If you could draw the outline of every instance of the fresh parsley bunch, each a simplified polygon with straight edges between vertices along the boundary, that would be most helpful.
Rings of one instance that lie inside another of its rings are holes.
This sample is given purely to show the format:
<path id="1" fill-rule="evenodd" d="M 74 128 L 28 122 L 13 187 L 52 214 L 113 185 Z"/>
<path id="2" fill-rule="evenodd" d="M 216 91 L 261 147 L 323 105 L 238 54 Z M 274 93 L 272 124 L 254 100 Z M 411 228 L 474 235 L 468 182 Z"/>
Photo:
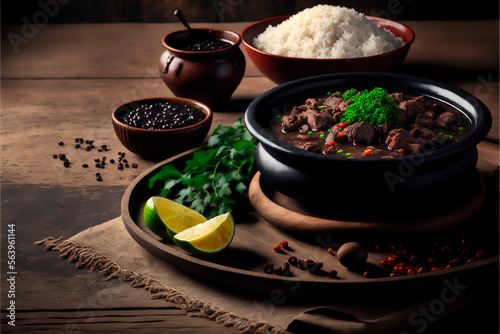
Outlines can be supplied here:
<path id="1" fill-rule="evenodd" d="M 149 180 L 149 188 L 152 188 L 156 181 L 161 180 L 165 182 L 162 192 L 163 196 L 168 197 L 204 215 L 208 219 L 230 211 L 246 197 L 247 189 L 254 172 L 254 154 L 257 142 L 242 123 L 241 117 L 235 122 L 234 127 L 218 125 L 208 140 L 207 148 L 193 153 L 193 158 L 187 161 L 183 173 L 171 164 L 165 165 L 160 172 Z"/>

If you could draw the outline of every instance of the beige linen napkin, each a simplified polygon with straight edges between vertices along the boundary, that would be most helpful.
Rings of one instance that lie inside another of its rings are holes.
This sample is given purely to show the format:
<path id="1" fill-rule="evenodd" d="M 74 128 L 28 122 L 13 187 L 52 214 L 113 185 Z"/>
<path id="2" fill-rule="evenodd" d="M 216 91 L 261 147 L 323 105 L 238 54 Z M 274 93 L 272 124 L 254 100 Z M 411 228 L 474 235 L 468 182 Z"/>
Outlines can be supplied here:
<path id="1" fill-rule="evenodd" d="M 126 229 L 120 216 L 112 220 L 90 228 L 68 239 L 62 238 L 47 238 L 37 243 L 46 245 L 47 249 L 60 252 L 61 256 L 77 262 L 77 267 L 87 267 L 98 270 L 110 279 L 115 278 L 131 282 L 132 286 L 147 289 L 152 298 L 158 298 L 173 302 L 186 311 L 187 315 L 210 318 L 225 326 L 232 326 L 247 333 L 367 333 L 405 333 L 420 332 L 467 301 L 474 293 L 475 289 L 469 286 L 464 290 L 458 282 L 448 281 L 425 294 L 419 293 L 412 296 L 398 292 L 385 296 L 376 291 L 371 295 L 346 296 L 341 294 L 316 297 L 283 296 L 275 301 L 269 293 L 252 291 L 219 284 L 182 271 L 151 254 L 134 241 Z M 447 301 L 442 298 L 444 289 L 449 289 L 453 284 L 457 285 L 455 298 L 448 290 Z M 447 302 L 453 298 L 453 302 Z"/>

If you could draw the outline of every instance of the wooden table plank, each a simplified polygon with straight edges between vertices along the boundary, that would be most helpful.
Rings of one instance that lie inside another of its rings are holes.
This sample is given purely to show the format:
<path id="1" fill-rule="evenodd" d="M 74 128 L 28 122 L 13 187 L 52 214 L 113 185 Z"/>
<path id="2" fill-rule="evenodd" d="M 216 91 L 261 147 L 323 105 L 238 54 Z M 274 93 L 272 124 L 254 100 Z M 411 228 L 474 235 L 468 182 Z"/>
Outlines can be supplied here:
<path id="1" fill-rule="evenodd" d="M 164 34 L 184 28 L 179 24 L 172 23 L 164 24 L 140 24 L 124 23 L 104 25 L 97 24 L 53 25 L 44 26 L 27 44 L 20 45 L 17 54 L 6 36 L 9 32 L 20 34 L 21 26 L 13 26 L 2 29 L 2 77 L 7 78 L 134 78 L 157 77 L 156 65 L 160 55 L 163 51 L 162 40 Z M 487 70 L 498 72 L 499 44 L 499 36 L 498 21 L 403 21 L 415 31 L 416 38 L 404 65 L 417 65 L 426 73 L 426 67 L 452 67 L 459 71 L 455 74 L 461 77 L 460 69 Z M 227 23 L 194 23 L 193 27 L 212 27 L 232 30 L 240 34 L 251 22 Z M 260 73 L 249 60 L 246 76 L 260 76 Z"/>
<path id="2" fill-rule="evenodd" d="M 43 248 L 32 243 L 49 235 L 69 237 L 82 230 L 118 216 L 122 192 L 138 174 L 154 164 L 127 152 L 128 159 L 139 164 L 137 169 L 130 168 L 119 173 L 113 167 L 102 170 L 80 168 L 82 164 L 105 155 L 110 158 L 125 150 L 113 133 L 110 118 L 111 110 L 117 105 L 135 98 L 172 95 L 157 76 L 155 66 L 162 49 L 161 38 L 166 32 L 181 28 L 180 24 L 122 24 L 90 25 L 48 25 L 39 29 L 39 33 L 26 44 L 20 45 L 18 54 L 14 51 L 5 36 L 9 31 L 19 32 L 20 27 L 2 28 L 2 97 L 1 101 L 2 175 L 2 228 L 11 222 L 17 225 L 18 266 L 17 305 L 20 325 L 13 329 L 5 325 L 5 297 L 2 301 L 2 332 L 25 332 L 50 333 L 70 331 L 93 332 L 157 332 L 161 329 L 170 333 L 224 333 L 237 332 L 232 328 L 224 328 L 207 319 L 188 318 L 172 304 L 159 300 L 150 300 L 143 289 L 134 289 L 117 280 L 105 281 L 99 273 L 76 269 L 55 254 L 44 253 Z M 454 84 L 483 100 L 493 113 L 495 121 L 489 137 L 498 141 L 498 21 L 443 22 L 413 21 L 408 23 L 416 32 L 417 38 L 407 60 L 398 72 L 433 78 Z M 276 85 L 260 74 L 249 60 L 246 75 L 229 105 L 215 113 L 212 129 L 218 124 L 230 124 L 243 113 L 249 102 L 259 94 Z M 482 160 L 479 167 L 493 175 L 494 168 L 498 166 L 498 145 L 484 142 L 479 145 Z M 486 321 L 498 315 L 498 304 L 481 316 L 482 308 L 477 306 L 493 300 L 484 292 L 471 307 L 451 320 L 474 314 L 474 318 Z M 74 137 L 93 139 L 96 144 L 108 144 L 111 151 L 104 153 L 75 151 L 72 146 Z M 66 153 L 75 164 L 66 170 L 51 154 Z M 240 32 L 249 23 L 210 24 Z M 103 173 L 103 183 L 95 180 L 95 171 Z M 452 327 L 457 330 L 468 325 L 459 322 Z M 2 296 L 6 296 L 8 287 L 2 283 Z M 445 321 L 437 329 L 451 326 L 450 322 Z M 63 148 L 56 144 L 61 140 L 67 144 Z M 2 270 L 7 258 L 2 257 Z M 193 26 L 207 26 L 201 22 Z"/>
<path id="3" fill-rule="evenodd" d="M 144 93 L 151 83 L 146 78 L 158 78 L 156 65 L 163 48 L 161 41 L 166 33 L 183 28 L 178 24 L 102 24 L 50 25 L 40 28 L 37 35 L 19 47 L 17 52 L 6 37 L 9 32 L 19 33 L 20 26 L 8 27 L 2 31 L 2 78 L 91 78 L 134 78 L 142 81 L 138 86 L 121 92 L 118 96 L 136 96 Z M 499 67 L 499 36 L 498 21 L 410 21 L 406 22 L 416 33 L 416 38 L 407 58 L 397 72 L 431 78 L 458 86 L 482 100 L 488 106 L 494 117 L 493 127 L 488 136 L 494 140 L 499 141 L 499 93 L 498 75 Z M 252 22 L 238 23 L 194 23 L 194 27 L 214 26 L 218 28 L 229 29 L 240 33 Z M 262 75 L 244 52 L 248 61 L 245 77 L 258 77 Z M 86 84 L 78 83 L 75 89 L 79 89 Z M 37 88 L 29 91 L 37 95 Z M 90 98 L 97 98 L 101 95 L 91 95 Z M 113 62 L 101 61 L 107 58 Z M 107 89 L 103 87 L 103 92 L 107 94 Z"/>
<path id="4" fill-rule="evenodd" d="M 3 158 L 1 164 L 3 171 L 3 183 L 20 183 L 62 185 L 66 184 L 79 185 L 98 184 L 95 180 L 95 172 L 101 172 L 103 180 L 99 185 L 105 187 L 111 184 L 128 184 L 139 174 L 155 163 L 144 159 L 130 152 L 120 143 L 113 130 L 111 120 L 111 111 L 120 104 L 139 97 L 158 96 L 173 96 L 160 79 L 149 79 L 145 86 L 143 80 L 103 79 L 71 80 L 64 79 L 26 80 L 3 80 L 2 85 L 3 97 L 1 103 L 3 112 L 0 116 L 1 122 L 6 125 L 1 128 Z M 211 132 L 219 124 L 229 125 L 234 123 L 241 116 L 251 99 L 262 92 L 276 86 L 264 77 L 247 77 L 242 83 L 235 93 L 232 101 L 224 110 L 215 112 Z M 138 163 L 139 169 L 130 168 L 119 171 L 109 163 L 105 169 L 96 169 L 94 159 L 106 156 L 108 160 L 116 157 L 119 151 L 125 152 L 130 163 Z M 88 152 L 82 149 L 74 149 L 74 138 L 95 140 L 94 146 L 106 144 L 111 151 L 99 153 L 96 149 Z M 64 168 L 61 161 L 51 156 L 65 153 L 71 164 L 71 168 Z M 88 164 L 90 168 L 81 168 L 84 163 Z M 35 93 L 26 95 L 26 90 Z M 61 140 L 66 146 L 59 146 Z"/>

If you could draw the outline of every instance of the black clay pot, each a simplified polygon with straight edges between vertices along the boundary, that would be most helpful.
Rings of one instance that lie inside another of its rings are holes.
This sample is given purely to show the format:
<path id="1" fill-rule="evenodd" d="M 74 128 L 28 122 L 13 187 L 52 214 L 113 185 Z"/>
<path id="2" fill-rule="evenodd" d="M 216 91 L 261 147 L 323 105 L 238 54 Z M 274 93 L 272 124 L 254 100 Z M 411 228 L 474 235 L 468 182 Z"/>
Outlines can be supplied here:
<path id="1" fill-rule="evenodd" d="M 205 28 L 196 29 L 175 31 L 166 35 L 163 39 L 163 43 L 166 49 L 161 56 L 158 66 L 160 76 L 171 91 L 178 97 L 191 98 L 213 107 L 229 102 L 232 94 L 240 83 L 243 77 L 246 65 L 245 58 L 239 47 L 242 38 L 236 33 L 228 30 Z M 210 51 L 182 51 L 181 46 L 192 41 L 198 41 L 204 39 L 216 39 L 228 42 L 232 45 L 221 49 Z"/>
<path id="2" fill-rule="evenodd" d="M 341 211 L 354 210 L 361 216 L 391 211 L 415 212 L 453 205 L 477 190 L 479 180 L 475 168 L 478 156 L 476 146 L 488 133 L 492 120 L 490 112 L 482 102 L 464 91 L 452 86 L 423 78 L 387 73 L 347 73 L 316 76 L 287 83 L 270 90 L 256 98 L 248 107 L 245 117 L 246 127 L 259 142 L 256 154 L 256 164 L 264 180 L 276 190 L 299 201 L 329 210 Z M 472 130 L 466 137 L 443 148 L 428 148 L 425 153 L 392 158 L 349 159 L 309 152 L 287 144 L 275 138 L 269 127 L 276 115 L 309 97 L 314 97 L 329 91 L 343 91 L 351 88 L 368 89 L 381 87 L 389 91 L 400 92 L 411 95 L 423 95 L 449 105 L 464 114 L 472 122 Z"/>

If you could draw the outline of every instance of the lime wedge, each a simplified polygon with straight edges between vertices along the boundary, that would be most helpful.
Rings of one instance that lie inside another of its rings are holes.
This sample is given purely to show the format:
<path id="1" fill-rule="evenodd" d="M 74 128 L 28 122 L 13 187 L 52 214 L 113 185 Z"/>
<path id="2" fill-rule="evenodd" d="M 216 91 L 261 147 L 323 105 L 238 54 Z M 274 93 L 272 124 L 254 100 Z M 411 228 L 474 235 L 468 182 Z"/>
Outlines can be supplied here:
<path id="1" fill-rule="evenodd" d="M 235 230 L 234 222 L 231 213 L 227 213 L 213 218 L 207 221 L 185 230 L 175 235 L 173 239 L 176 244 L 183 249 L 188 252 L 201 255 L 212 255 L 220 252 L 226 248 L 231 242 L 233 238 Z"/>
<path id="2" fill-rule="evenodd" d="M 206 218 L 199 213 L 187 207 L 166 198 L 157 196 L 153 196 L 147 201 L 143 211 L 143 216 L 146 226 L 154 233 L 163 238 L 172 237 L 176 234 L 187 229 L 206 221 Z"/>

